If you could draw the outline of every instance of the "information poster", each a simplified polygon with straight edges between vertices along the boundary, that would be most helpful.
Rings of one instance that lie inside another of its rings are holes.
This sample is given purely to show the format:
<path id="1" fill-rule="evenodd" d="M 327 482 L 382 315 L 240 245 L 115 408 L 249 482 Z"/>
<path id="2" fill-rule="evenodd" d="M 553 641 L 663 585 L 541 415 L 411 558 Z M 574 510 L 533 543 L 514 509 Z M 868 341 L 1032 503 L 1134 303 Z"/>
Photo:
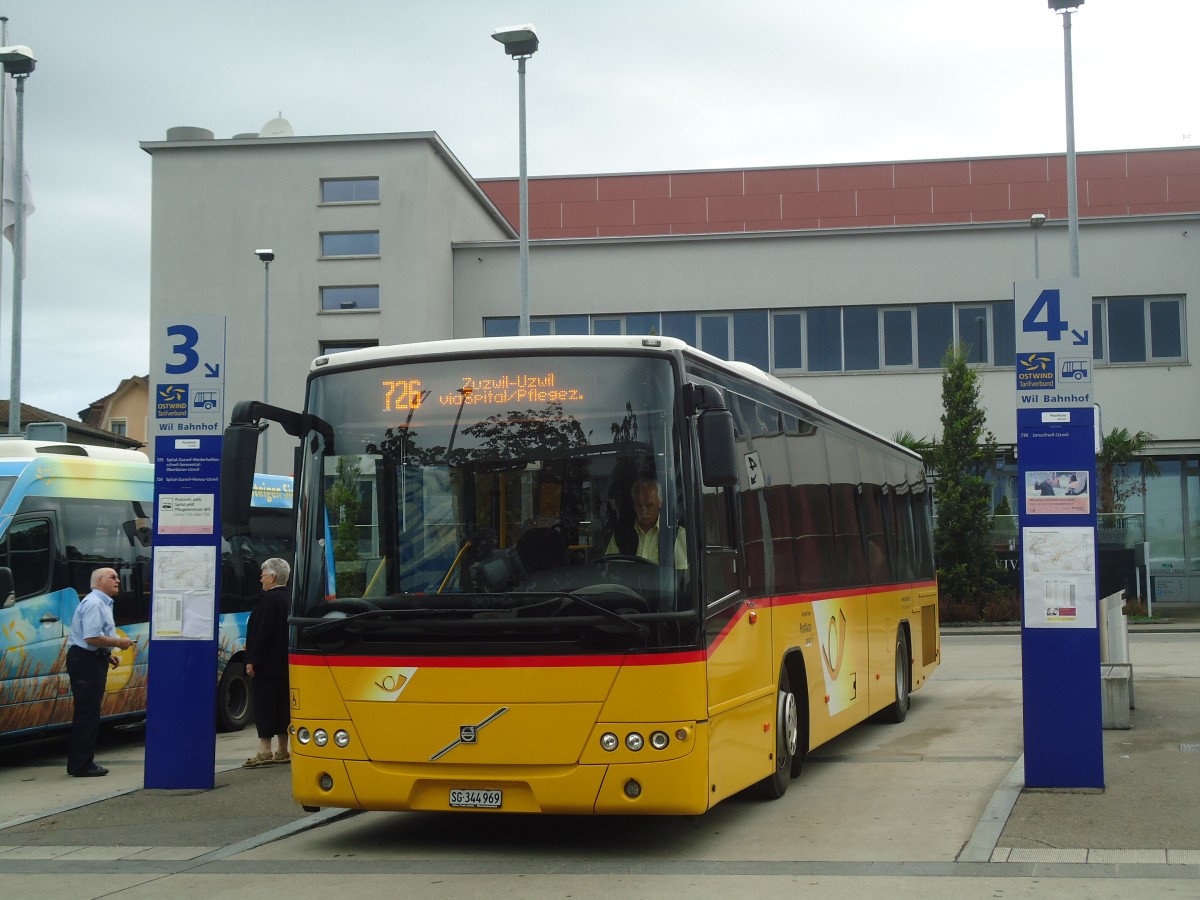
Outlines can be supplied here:
<path id="1" fill-rule="evenodd" d="M 1097 628 L 1095 545 L 1095 529 L 1087 527 L 1066 527 L 1048 528 L 1028 527 L 1023 530 L 1023 591 L 1026 628 L 1064 627 Z"/>
<path id="2" fill-rule="evenodd" d="M 152 638 L 204 640 L 210 638 L 214 631 L 216 607 L 215 562 L 215 548 L 210 546 L 160 547 L 154 556 L 153 582 L 154 586 Z"/>

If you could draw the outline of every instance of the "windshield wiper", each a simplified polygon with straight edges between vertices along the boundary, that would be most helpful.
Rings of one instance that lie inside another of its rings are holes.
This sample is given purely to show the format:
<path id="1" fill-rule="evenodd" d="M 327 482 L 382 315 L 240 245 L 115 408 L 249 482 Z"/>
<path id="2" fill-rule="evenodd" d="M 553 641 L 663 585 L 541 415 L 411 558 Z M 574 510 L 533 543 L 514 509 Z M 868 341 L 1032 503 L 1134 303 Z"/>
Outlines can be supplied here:
<path id="1" fill-rule="evenodd" d="M 476 604 L 463 606 L 420 607 L 397 609 L 372 609 L 352 614 L 317 620 L 295 617 L 292 624 L 302 625 L 305 636 L 313 636 L 341 630 L 353 631 L 381 619 L 441 618 L 455 615 L 503 612 L 515 613 L 519 607 L 478 604 L 480 599 L 501 596 L 508 598 L 522 597 L 537 601 L 563 599 L 575 602 L 617 624 L 624 630 L 642 635 L 649 631 L 648 626 L 632 619 L 620 612 L 610 609 L 585 595 L 574 591 L 550 591 L 500 595 L 470 595 Z M 531 620 L 504 616 L 497 620 L 485 617 L 485 621 L 532 624 Z M 467 599 L 462 595 L 451 595 L 459 599 Z M 441 600 L 449 595 L 438 595 Z M 553 622 L 554 616 L 545 620 Z M 386 627 L 384 622 L 377 623 Z"/>
<path id="2" fill-rule="evenodd" d="M 311 622 L 303 629 L 304 635 L 315 635 L 355 625 L 365 619 L 404 617 L 419 615 L 436 615 L 463 611 L 454 609 L 411 608 L 413 609 L 373 609 L 349 615 L 321 619 L 313 624 L 312 619 L 300 618 L 290 620 L 297 624 Z"/>
<path id="3" fill-rule="evenodd" d="M 602 614 L 606 617 L 620 623 L 629 630 L 640 633 L 645 633 L 649 631 L 648 626 L 633 620 L 623 614 L 608 608 L 578 593 L 571 591 L 562 591 L 560 592 L 552 592 L 550 596 L 566 597 Z"/>

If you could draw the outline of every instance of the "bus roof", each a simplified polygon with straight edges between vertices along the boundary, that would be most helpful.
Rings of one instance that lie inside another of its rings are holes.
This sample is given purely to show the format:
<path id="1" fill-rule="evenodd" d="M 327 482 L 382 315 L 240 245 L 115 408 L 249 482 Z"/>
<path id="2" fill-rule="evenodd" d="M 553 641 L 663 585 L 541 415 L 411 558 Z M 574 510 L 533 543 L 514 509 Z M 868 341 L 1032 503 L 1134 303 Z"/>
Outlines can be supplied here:
<path id="1" fill-rule="evenodd" d="M 149 463 L 147 456 L 141 451 L 119 448 L 59 442 L 34 441 L 17 438 L 0 438 L 0 458 L 11 459 L 31 459 L 41 456 L 65 456 L 125 462 Z"/>

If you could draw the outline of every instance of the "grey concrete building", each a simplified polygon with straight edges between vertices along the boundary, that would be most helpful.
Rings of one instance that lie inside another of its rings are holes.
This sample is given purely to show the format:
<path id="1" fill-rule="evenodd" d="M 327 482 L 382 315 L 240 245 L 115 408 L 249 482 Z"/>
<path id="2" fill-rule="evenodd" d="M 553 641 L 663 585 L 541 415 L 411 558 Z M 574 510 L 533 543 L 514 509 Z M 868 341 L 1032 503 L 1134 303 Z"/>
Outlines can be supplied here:
<path id="1" fill-rule="evenodd" d="M 1016 497 L 1013 282 L 1034 278 L 1036 254 L 1042 278 L 1067 275 L 1064 164 L 1052 156 L 532 179 L 530 303 L 534 333 L 653 333 L 678 336 L 717 355 L 745 360 L 792 382 L 826 406 L 878 432 L 936 437 L 940 430 L 940 360 L 950 341 L 965 341 L 981 376 L 989 425 L 1006 451 L 996 470 L 996 496 Z M 269 246 L 278 254 L 270 269 L 269 402 L 299 408 L 305 372 L 314 356 L 354 346 L 514 333 L 519 302 L 514 179 L 475 181 L 435 133 L 218 139 L 188 130 L 142 146 L 153 157 L 152 336 L 172 317 L 210 313 L 228 316 L 226 403 L 262 397 L 263 269 L 253 250 Z M 1200 404 L 1200 379 L 1190 361 L 1200 357 L 1200 335 L 1186 326 L 1200 292 L 1200 148 L 1080 154 L 1080 268 L 1093 296 L 1094 384 L 1105 426 L 1154 433 L 1158 475 L 1125 474 L 1146 491 L 1127 498 L 1124 541 L 1151 540 L 1159 600 L 1200 602 Z M 270 470 L 286 472 L 291 460 L 283 446 L 271 448 Z M 1035 212 L 1050 217 L 1044 228 L 1030 228 Z"/>

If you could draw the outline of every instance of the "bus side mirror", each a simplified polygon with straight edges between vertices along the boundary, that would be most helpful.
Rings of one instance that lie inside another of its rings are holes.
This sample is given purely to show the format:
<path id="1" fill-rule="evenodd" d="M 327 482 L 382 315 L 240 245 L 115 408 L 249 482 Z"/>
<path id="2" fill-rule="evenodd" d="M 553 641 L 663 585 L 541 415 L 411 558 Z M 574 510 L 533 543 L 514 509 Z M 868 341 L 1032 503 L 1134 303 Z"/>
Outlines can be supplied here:
<path id="1" fill-rule="evenodd" d="M 697 421 L 703 485 L 710 487 L 724 487 L 736 485 L 738 480 L 737 461 L 733 416 L 727 408 L 710 408 L 700 412 Z"/>
<path id="2" fill-rule="evenodd" d="M 223 537 L 227 540 L 232 536 L 248 531 L 258 439 L 263 427 L 255 423 L 234 422 L 225 428 L 222 451 L 220 489 L 220 507 Z"/>

